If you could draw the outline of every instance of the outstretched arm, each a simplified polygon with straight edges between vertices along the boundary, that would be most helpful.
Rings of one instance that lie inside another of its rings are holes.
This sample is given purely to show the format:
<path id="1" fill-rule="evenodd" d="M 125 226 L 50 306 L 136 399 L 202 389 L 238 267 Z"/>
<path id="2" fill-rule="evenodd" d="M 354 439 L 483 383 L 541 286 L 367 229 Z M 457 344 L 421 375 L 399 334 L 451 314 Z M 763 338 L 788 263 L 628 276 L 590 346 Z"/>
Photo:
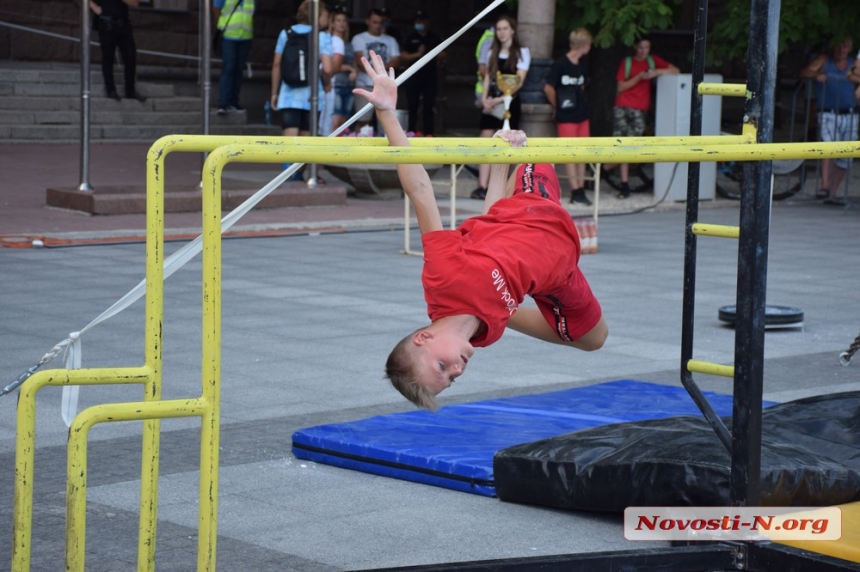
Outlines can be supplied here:
<path id="1" fill-rule="evenodd" d="M 370 52 L 371 62 L 362 56 L 361 62 L 373 82 L 373 92 L 358 88 L 353 90 L 355 94 L 365 98 L 374 105 L 378 120 L 384 129 L 389 145 L 409 147 L 410 143 L 395 114 L 397 97 L 397 85 L 394 79 L 394 71 L 392 67 L 386 72 L 384 63 L 381 57 L 372 50 Z M 415 209 L 421 234 L 444 229 L 430 178 L 423 165 L 407 164 L 398 164 L 397 169 L 400 180 L 408 197 L 412 202 Z"/>

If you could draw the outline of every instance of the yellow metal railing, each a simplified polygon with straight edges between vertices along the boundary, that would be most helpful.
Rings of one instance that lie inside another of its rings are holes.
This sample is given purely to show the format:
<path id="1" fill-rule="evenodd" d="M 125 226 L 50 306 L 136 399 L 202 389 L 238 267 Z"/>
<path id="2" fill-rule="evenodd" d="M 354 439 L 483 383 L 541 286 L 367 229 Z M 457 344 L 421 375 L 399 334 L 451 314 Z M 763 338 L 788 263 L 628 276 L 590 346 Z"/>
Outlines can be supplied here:
<path id="1" fill-rule="evenodd" d="M 722 225 L 703 223 L 694 223 L 692 226 L 692 232 L 696 235 L 717 237 L 738 239 L 740 236 L 740 228 L 737 226 Z"/>
<path id="2" fill-rule="evenodd" d="M 687 363 L 687 370 L 692 373 L 701 373 L 718 376 L 733 378 L 734 376 L 734 367 L 715 363 L 696 360 L 689 360 Z"/>
<path id="3" fill-rule="evenodd" d="M 157 506 L 160 418 L 201 417 L 201 453 L 198 570 L 214 571 L 216 554 L 220 408 L 221 176 L 224 167 L 231 162 L 266 163 L 412 163 L 416 164 L 511 163 L 570 163 L 734 161 L 860 157 L 860 142 L 754 144 L 754 130 L 747 128 L 742 136 L 564 139 L 532 139 L 526 148 L 511 149 L 505 142 L 487 138 L 413 140 L 413 148 L 391 147 L 382 139 L 274 138 L 214 136 L 172 136 L 159 139 L 149 151 L 147 162 L 146 337 L 143 367 L 44 371 L 36 373 L 22 386 L 18 406 L 12 571 L 27 572 L 30 568 L 35 437 L 35 396 L 44 386 L 142 383 L 144 390 L 143 402 L 94 406 L 76 416 L 70 431 L 68 476 L 66 570 L 84 571 L 86 500 L 86 440 L 89 429 L 97 423 L 130 420 L 144 420 L 138 571 L 154 570 Z M 203 168 L 202 395 L 184 400 L 161 400 L 161 332 L 163 317 L 164 177 L 165 159 L 170 152 L 211 152 Z M 691 360 L 686 367 L 692 370 L 733 376 L 733 368 Z"/>
<path id="4" fill-rule="evenodd" d="M 746 97 L 747 93 L 747 88 L 746 84 L 709 83 L 703 83 L 698 84 L 698 91 L 699 95 L 709 95 L 735 97 Z"/>

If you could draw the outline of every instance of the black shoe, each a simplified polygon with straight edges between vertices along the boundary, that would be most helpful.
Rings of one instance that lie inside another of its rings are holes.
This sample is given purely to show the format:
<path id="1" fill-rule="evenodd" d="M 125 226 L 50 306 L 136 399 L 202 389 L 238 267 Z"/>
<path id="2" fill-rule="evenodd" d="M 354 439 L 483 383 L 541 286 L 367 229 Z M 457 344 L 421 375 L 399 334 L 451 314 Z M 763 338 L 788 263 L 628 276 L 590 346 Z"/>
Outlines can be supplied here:
<path id="1" fill-rule="evenodd" d="M 586 196 L 584 187 L 577 189 L 572 189 L 571 194 L 570 203 L 578 203 L 583 205 L 588 206 L 592 205 L 592 201 Z"/>
<path id="2" fill-rule="evenodd" d="M 142 103 L 146 101 L 146 97 L 142 95 L 135 91 L 136 92 L 126 93 L 126 99 L 135 99 Z"/>
<path id="3" fill-rule="evenodd" d="M 823 204 L 839 206 L 846 206 L 846 202 L 844 198 L 840 197 L 829 197 L 823 201 Z"/>
<path id="4" fill-rule="evenodd" d="M 470 193 L 470 198 L 478 200 L 482 200 L 486 198 L 487 189 L 482 187 L 478 187 Z"/>
<path id="5" fill-rule="evenodd" d="M 107 97 L 113 99 L 117 101 L 121 101 L 121 97 L 119 96 L 117 92 L 112 90 L 113 91 L 107 91 L 106 94 Z"/>
<path id="6" fill-rule="evenodd" d="M 617 196 L 618 199 L 625 199 L 629 198 L 631 194 L 631 190 L 627 182 L 621 183 L 620 187 L 620 191 Z"/>

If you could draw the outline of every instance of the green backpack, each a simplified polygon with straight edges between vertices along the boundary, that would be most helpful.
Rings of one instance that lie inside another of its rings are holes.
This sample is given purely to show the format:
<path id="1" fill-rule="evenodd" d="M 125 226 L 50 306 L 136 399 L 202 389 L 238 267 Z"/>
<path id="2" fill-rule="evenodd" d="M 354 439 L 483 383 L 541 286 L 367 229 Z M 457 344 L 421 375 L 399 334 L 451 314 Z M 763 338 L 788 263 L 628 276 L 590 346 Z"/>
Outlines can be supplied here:
<path id="1" fill-rule="evenodd" d="M 633 57 L 629 56 L 625 58 L 625 80 L 630 78 L 630 74 L 632 65 L 632 58 Z M 647 58 L 650 69 L 653 70 L 656 68 L 655 63 L 650 53 Z"/>

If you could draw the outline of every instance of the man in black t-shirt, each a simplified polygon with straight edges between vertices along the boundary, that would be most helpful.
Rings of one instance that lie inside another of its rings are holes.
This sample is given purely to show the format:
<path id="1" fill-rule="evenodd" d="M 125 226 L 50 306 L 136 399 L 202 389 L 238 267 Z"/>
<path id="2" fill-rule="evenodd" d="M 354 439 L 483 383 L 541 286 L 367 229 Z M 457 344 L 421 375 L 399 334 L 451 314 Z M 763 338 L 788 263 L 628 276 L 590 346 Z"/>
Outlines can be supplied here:
<path id="1" fill-rule="evenodd" d="M 428 63 L 405 82 L 408 106 L 408 131 L 417 132 L 419 106 L 423 106 L 422 113 L 423 135 L 431 136 L 435 135 L 435 105 L 438 83 L 437 66 L 444 65 L 444 52 L 438 55 L 434 61 Z M 441 41 L 438 35 L 429 30 L 430 21 L 428 16 L 422 12 L 418 12 L 414 19 L 414 31 L 406 38 L 401 56 L 402 62 L 408 67 L 439 45 Z"/>
<path id="2" fill-rule="evenodd" d="M 116 48 L 119 48 L 124 66 L 124 83 L 125 97 L 143 102 L 146 98 L 137 93 L 135 86 L 136 64 L 136 48 L 129 16 L 129 6 L 137 8 L 140 0 L 89 0 L 89 6 L 95 15 L 93 19 L 93 28 L 98 31 L 102 60 L 101 65 L 107 96 L 118 101 L 121 99 L 117 92 L 113 72 L 113 68 Z"/>
<path id="3" fill-rule="evenodd" d="M 556 124 L 559 137 L 590 137 L 590 126 L 584 91 L 587 73 L 585 57 L 590 51 L 592 40 L 590 32 L 582 27 L 570 33 L 569 39 L 570 49 L 566 54 L 554 62 L 544 85 L 544 91 L 550 104 L 554 107 Z M 570 202 L 591 205 L 590 199 L 586 196 L 584 187 L 585 179 L 585 164 L 565 164 L 565 170 L 571 185 L 571 197 Z"/>

